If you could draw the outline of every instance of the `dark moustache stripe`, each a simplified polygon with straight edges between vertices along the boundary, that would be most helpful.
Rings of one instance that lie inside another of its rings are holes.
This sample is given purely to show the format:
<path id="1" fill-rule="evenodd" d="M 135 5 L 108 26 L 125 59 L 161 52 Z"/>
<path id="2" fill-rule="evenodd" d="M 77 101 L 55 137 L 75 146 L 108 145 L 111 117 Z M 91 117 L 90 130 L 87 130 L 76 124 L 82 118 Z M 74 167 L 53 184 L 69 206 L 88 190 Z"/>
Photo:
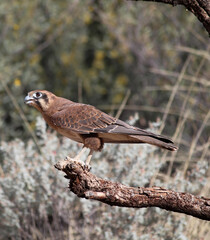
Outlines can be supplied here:
<path id="1" fill-rule="evenodd" d="M 37 105 L 38 105 L 41 110 L 43 110 L 43 109 L 39 101 L 40 100 L 37 100 L 35 101 Z"/>
<path id="2" fill-rule="evenodd" d="M 45 102 L 45 104 L 48 104 L 49 102 L 48 96 L 45 94 L 43 94 L 42 98 Z"/>

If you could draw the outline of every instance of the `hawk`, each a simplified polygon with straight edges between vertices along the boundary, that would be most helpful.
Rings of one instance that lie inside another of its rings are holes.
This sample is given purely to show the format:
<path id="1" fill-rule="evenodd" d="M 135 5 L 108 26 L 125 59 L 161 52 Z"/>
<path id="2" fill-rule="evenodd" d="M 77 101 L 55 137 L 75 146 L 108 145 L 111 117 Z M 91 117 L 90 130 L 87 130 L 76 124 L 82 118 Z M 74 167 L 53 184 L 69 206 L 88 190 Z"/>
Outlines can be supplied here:
<path id="1" fill-rule="evenodd" d="M 177 148 L 171 140 L 165 136 L 157 135 L 148 131 L 132 126 L 121 120 L 115 118 L 99 110 L 93 106 L 85 104 L 73 102 L 73 101 L 57 96 L 50 92 L 45 90 L 36 90 L 28 93 L 28 94 L 25 98 L 25 103 L 36 108 L 42 115 L 48 125 L 62 135 L 84 145 L 81 151 L 73 160 L 79 160 L 86 147 L 90 149 L 89 155 L 86 160 L 86 165 L 88 166 L 91 158 L 94 151 L 101 151 L 105 143 L 128 143 L 126 144 L 147 143 L 153 145 L 172 151 L 178 150 Z"/>

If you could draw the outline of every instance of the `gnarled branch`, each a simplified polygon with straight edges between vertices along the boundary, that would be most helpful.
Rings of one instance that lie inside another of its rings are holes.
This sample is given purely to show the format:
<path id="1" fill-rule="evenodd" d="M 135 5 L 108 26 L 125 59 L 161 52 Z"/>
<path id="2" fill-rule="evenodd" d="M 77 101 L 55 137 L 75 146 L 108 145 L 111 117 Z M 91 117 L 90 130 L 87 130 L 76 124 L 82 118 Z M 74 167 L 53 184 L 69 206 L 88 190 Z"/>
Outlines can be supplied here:
<path id="1" fill-rule="evenodd" d="M 136 188 L 132 187 L 128 187 L 122 184 L 109 181 L 99 178 L 94 175 L 86 169 L 84 167 L 80 162 L 76 162 L 72 160 L 67 158 L 66 160 L 61 160 L 54 166 L 58 169 L 66 173 L 66 178 L 70 179 L 69 184 L 69 189 L 79 197 L 81 198 L 92 199 L 97 200 L 112 206 L 129 207 L 133 208 L 152 207 L 158 207 L 170 211 L 178 212 L 193 216 L 201 219 L 210 221 L 210 199 L 202 197 L 197 197 L 187 193 L 176 192 L 171 190 L 164 189 L 159 187 L 154 187 L 148 188 L 140 187 Z"/>
<path id="2" fill-rule="evenodd" d="M 144 1 L 159 2 L 172 5 L 173 6 L 179 5 L 183 5 L 183 6 L 194 14 L 203 25 L 210 37 L 210 1 L 208 0 L 135 0 L 138 1 Z"/>

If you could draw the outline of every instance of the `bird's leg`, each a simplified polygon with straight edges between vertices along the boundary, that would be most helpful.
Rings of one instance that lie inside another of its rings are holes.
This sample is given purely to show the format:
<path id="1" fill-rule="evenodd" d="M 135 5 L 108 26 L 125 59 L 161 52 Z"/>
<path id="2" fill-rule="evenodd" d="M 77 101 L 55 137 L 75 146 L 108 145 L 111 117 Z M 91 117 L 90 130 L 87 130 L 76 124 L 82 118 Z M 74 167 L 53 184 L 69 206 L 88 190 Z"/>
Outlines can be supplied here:
<path id="1" fill-rule="evenodd" d="M 69 160 L 78 162 L 79 163 L 86 169 L 89 171 L 91 168 L 89 164 L 93 154 L 93 150 L 90 150 L 90 151 L 87 158 L 84 165 L 84 162 L 80 161 L 80 158 L 84 152 L 87 148 L 85 147 L 83 147 L 81 151 L 76 155 L 77 156 L 73 158 L 69 158 Z M 68 160 L 68 157 L 66 157 L 66 160 Z"/>
<path id="2" fill-rule="evenodd" d="M 85 162 L 85 166 L 88 168 L 90 168 L 90 161 L 92 157 L 93 153 L 93 151 L 91 148 L 87 158 Z"/>
<path id="3" fill-rule="evenodd" d="M 75 159 L 73 160 L 78 161 L 80 160 L 80 158 L 87 148 L 83 147 L 81 151 L 76 155 L 77 156 L 73 158 Z"/>
<path id="4" fill-rule="evenodd" d="M 79 163 L 83 166 L 85 166 L 84 162 L 80 161 L 80 158 L 84 152 L 87 148 L 83 147 L 81 151 L 75 156 L 77 157 L 72 158 L 69 156 L 66 157 L 66 160 L 75 161 Z"/>

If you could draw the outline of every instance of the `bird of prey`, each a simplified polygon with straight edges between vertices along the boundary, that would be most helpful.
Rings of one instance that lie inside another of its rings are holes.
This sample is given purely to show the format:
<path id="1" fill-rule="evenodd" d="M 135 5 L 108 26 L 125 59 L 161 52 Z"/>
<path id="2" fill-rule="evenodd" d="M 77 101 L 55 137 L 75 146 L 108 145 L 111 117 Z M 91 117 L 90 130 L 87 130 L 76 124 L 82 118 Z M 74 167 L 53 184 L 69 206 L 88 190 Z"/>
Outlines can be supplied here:
<path id="1" fill-rule="evenodd" d="M 82 151 L 73 159 L 78 161 L 86 148 L 91 149 L 86 160 L 86 165 L 88 166 L 91 158 L 94 151 L 101 151 L 105 143 L 147 143 L 153 145 L 172 151 L 178 150 L 177 148 L 171 140 L 164 136 L 158 135 L 142 129 L 132 126 L 101 111 L 90 105 L 74 102 L 64 98 L 59 97 L 48 91 L 44 90 L 36 90 L 28 93 L 28 94 L 25 98 L 25 103 L 36 108 L 42 115 L 48 125 L 64 136 L 84 145 Z"/>

